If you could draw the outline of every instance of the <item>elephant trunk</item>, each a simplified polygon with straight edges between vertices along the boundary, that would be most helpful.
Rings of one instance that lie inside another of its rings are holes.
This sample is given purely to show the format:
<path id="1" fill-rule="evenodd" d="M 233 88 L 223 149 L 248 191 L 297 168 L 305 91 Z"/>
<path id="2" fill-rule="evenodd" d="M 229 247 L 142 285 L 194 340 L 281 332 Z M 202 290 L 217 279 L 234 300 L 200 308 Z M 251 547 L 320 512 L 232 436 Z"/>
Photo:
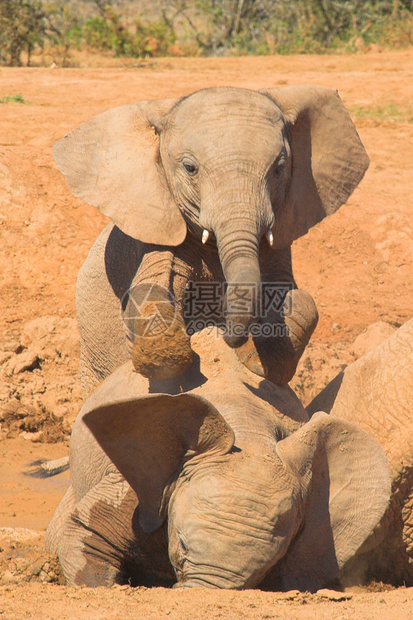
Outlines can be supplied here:
<path id="1" fill-rule="evenodd" d="M 226 323 L 226 330 L 224 338 L 228 345 L 235 348 L 245 343 L 248 337 L 248 330 L 253 318 L 257 315 L 261 280 L 258 249 L 261 235 L 256 219 L 251 217 L 251 213 L 240 214 L 239 205 L 236 217 L 227 218 L 214 227 L 218 250 L 223 271 L 227 284 L 224 302 L 224 311 Z"/>

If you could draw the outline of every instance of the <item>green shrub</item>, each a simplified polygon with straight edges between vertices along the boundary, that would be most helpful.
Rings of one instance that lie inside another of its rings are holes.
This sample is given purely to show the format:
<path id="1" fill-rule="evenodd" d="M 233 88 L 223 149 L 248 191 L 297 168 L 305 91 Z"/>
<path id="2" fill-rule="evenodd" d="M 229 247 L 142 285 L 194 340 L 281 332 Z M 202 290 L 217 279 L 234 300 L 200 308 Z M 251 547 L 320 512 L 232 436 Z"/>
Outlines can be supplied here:
<path id="1" fill-rule="evenodd" d="M 18 94 L 10 96 L 5 96 L 1 98 L 0 99 L 0 104 L 8 103 L 11 102 L 23 104 L 27 104 L 31 103 L 27 100 L 25 100 L 21 94 Z"/>
<path id="2" fill-rule="evenodd" d="M 84 26 L 84 38 L 87 45 L 92 48 L 104 50 L 111 50 L 117 56 L 143 57 L 147 55 L 167 55 L 168 47 L 176 41 L 176 36 L 172 29 L 164 20 L 161 19 L 145 24 L 140 17 L 136 18 L 134 29 L 128 29 L 122 22 L 122 16 L 110 7 L 106 7 L 102 17 L 97 17 L 87 20 Z"/>
<path id="3" fill-rule="evenodd" d="M 177 43 L 179 49 L 195 55 L 214 56 L 234 54 L 265 54 L 322 53 L 342 51 L 354 52 L 372 44 L 393 48 L 413 45 L 413 0 L 132 0 L 0 0 L 0 63 L 18 66 L 26 59 L 29 66 L 33 50 L 47 45 L 55 49 L 61 65 L 65 66 L 71 48 L 84 46 L 119 56 L 139 57 L 169 55 L 172 44 Z"/>
<path id="4" fill-rule="evenodd" d="M 95 17 L 86 21 L 83 28 L 83 37 L 86 44 L 92 48 L 104 50 L 109 50 L 116 49 L 116 38 L 109 23 L 105 18 Z"/>
<path id="5" fill-rule="evenodd" d="M 0 55 L 2 60 L 10 66 L 21 66 L 22 62 L 21 58 L 23 51 L 27 52 L 27 65 L 29 65 L 32 51 L 38 45 L 42 45 L 45 37 L 46 29 L 46 23 L 45 14 L 42 8 L 42 2 L 39 0 L 1 0 L 0 5 Z"/>
<path id="6" fill-rule="evenodd" d="M 320 53 L 342 49 L 356 50 L 359 39 L 364 44 L 376 43 L 395 46 L 412 44 L 413 0 L 195 0 L 191 2 L 182 2 L 185 6 L 182 12 L 189 24 L 200 51 L 205 55 L 223 55 L 227 53 L 260 54 Z"/>

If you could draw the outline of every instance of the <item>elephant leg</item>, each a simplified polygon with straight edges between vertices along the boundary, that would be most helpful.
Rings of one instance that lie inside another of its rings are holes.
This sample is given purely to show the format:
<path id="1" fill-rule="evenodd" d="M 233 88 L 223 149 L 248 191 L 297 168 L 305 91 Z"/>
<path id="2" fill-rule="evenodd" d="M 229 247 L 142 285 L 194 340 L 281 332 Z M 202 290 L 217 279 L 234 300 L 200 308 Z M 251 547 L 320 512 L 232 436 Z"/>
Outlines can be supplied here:
<path id="1" fill-rule="evenodd" d="M 148 378 L 156 380 L 172 378 L 184 372 L 192 362 L 193 354 L 182 314 L 182 302 L 185 285 L 192 273 L 187 263 L 176 255 L 172 250 L 149 250 L 145 255 L 129 290 L 127 303 L 124 315 L 128 341 L 131 347 L 132 359 L 136 371 Z"/>
<path id="2" fill-rule="evenodd" d="M 76 502 L 73 487 L 71 484 L 56 510 L 47 528 L 45 538 L 45 547 L 47 552 L 57 554 L 58 552 L 59 542 L 66 526 L 67 522 L 71 515 L 75 507 Z"/>
<path id="3" fill-rule="evenodd" d="M 285 385 L 293 378 L 298 362 L 304 351 L 318 322 L 318 312 L 314 301 L 309 293 L 296 288 L 292 272 L 291 255 L 290 248 L 273 252 L 264 247 L 261 252 L 262 260 L 263 288 L 258 329 L 255 334 L 250 334 L 247 342 L 237 350 L 238 357 L 243 364 L 253 372 L 270 380 L 279 385 Z"/>
<path id="4" fill-rule="evenodd" d="M 134 491 L 117 471 L 108 475 L 90 490 L 74 507 L 61 535 L 58 547 L 58 556 L 68 585 L 85 585 L 89 587 L 105 586 L 109 587 L 116 583 L 123 584 L 153 586 L 171 586 L 176 580 L 168 555 L 167 528 L 163 526 L 151 534 L 143 533 L 138 520 L 138 500 Z"/>
<path id="5" fill-rule="evenodd" d="M 136 274 L 145 251 L 145 245 L 126 235 L 110 223 L 101 233 L 95 242 L 79 272 L 76 287 L 76 310 L 80 340 L 80 366 L 83 395 L 85 399 L 94 391 L 101 381 L 111 374 L 116 368 L 130 359 L 130 353 L 126 342 L 120 302 Z"/>
<path id="6" fill-rule="evenodd" d="M 299 289 L 293 289 L 287 293 L 283 305 L 283 311 L 277 317 L 271 316 L 271 321 L 264 324 L 273 328 L 275 335 L 249 336 L 248 341 L 237 350 L 238 357 L 243 364 L 253 372 L 268 379 L 274 383 L 282 386 L 287 384 L 294 376 L 298 362 L 301 357 L 318 322 L 318 314 L 313 298 L 306 292 Z"/>
<path id="7" fill-rule="evenodd" d="M 90 587 L 109 586 L 121 582 L 121 572 L 122 560 L 129 540 L 133 540 L 133 533 L 131 529 L 132 517 L 138 502 L 136 496 L 119 473 L 113 473 L 106 477 L 86 494 L 73 508 L 60 537 L 58 545 L 58 556 L 68 585 L 86 585 Z"/>

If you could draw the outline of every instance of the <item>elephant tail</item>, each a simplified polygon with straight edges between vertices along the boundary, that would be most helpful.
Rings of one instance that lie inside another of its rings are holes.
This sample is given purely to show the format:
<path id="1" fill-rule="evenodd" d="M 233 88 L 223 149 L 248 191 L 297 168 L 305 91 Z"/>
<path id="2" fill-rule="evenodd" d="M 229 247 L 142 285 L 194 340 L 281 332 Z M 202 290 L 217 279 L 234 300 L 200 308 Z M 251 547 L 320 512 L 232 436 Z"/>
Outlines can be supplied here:
<path id="1" fill-rule="evenodd" d="M 26 470 L 23 474 L 38 478 L 43 478 L 52 477 L 61 473 L 69 469 L 69 456 L 66 456 L 59 459 L 49 460 L 39 460 L 35 461 L 30 464 L 31 469 Z"/>

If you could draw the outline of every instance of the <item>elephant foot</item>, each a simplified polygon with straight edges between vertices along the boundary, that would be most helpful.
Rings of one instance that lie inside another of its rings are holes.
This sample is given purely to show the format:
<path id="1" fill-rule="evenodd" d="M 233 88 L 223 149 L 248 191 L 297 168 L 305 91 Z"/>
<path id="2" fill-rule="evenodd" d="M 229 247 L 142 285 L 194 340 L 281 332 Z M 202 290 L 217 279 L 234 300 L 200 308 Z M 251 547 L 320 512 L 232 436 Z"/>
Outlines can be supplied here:
<path id="1" fill-rule="evenodd" d="M 256 344 L 257 339 L 253 339 L 253 336 L 249 335 L 247 342 L 243 345 L 235 350 L 240 361 L 245 366 L 252 372 L 264 378 L 267 378 L 268 369 L 263 356 L 259 355 Z"/>
<path id="2" fill-rule="evenodd" d="M 265 378 L 280 386 L 286 385 L 293 377 L 300 359 L 318 322 L 318 313 L 313 298 L 307 293 L 299 289 L 295 289 L 287 293 L 283 306 L 283 316 L 278 321 L 273 323 L 277 333 L 273 336 L 263 337 L 253 337 L 249 335 L 248 341 L 236 350 L 239 359 L 247 368 L 256 374 Z"/>
<path id="3" fill-rule="evenodd" d="M 247 342 L 243 346 L 236 350 L 239 359 L 250 371 L 278 385 L 283 386 L 287 384 L 294 376 L 298 362 L 303 352 L 295 351 L 293 346 L 289 338 L 255 338 L 250 335 Z"/>
<path id="4" fill-rule="evenodd" d="M 175 307 L 168 303 L 160 301 L 147 301 L 139 316 L 135 321 L 134 328 L 134 339 L 132 349 L 132 360 L 135 370 L 147 378 L 156 380 L 167 379 L 178 376 L 186 370 L 193 361 L 193 352 L 190 345 L 190 339 L 186 332 L 182 319 L 177 313 Z"/>

